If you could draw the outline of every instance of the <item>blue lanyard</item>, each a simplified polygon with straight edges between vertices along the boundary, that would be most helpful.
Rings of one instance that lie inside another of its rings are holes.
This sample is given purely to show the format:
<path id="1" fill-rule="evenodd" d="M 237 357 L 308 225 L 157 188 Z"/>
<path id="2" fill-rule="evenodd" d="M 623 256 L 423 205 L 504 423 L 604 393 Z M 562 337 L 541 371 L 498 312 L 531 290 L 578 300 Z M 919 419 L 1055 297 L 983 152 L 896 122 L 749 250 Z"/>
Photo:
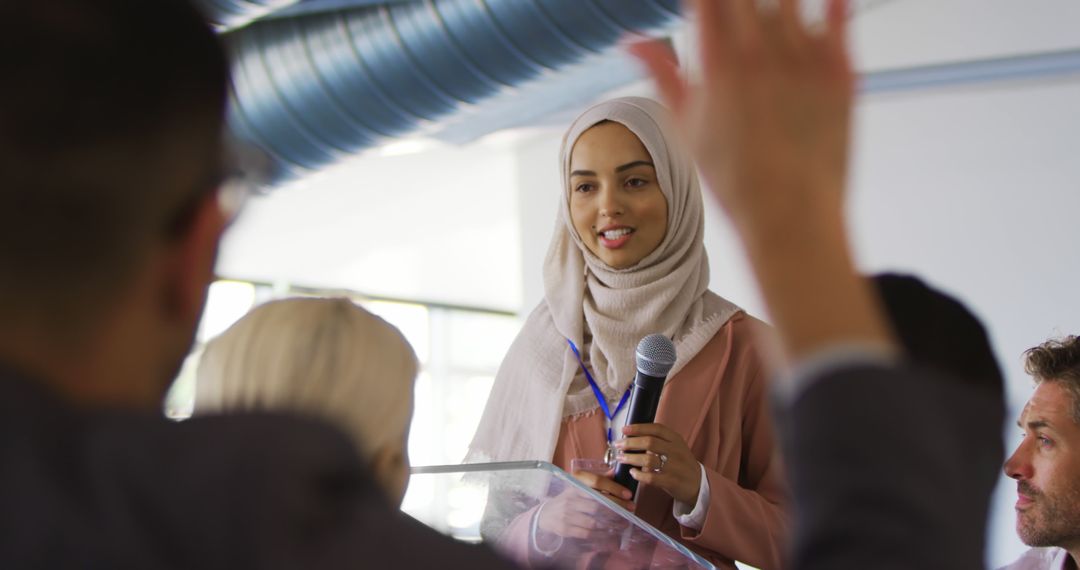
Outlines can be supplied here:
<path id="1" fill-rule="evenodd" d="M 631 391 L 629 387 L 624 394 L 613 412 L 611 412 L 608 403 L 584 363 L 577 347 L 571 340 L 567 339 L 569 345 L 577 358 L 582 369 L 587 379 L 602 410 L 611 423 L 626 403 Z M 607 441 L 609 445 L 613 442 L 610 424 L 607 430 Z"/>

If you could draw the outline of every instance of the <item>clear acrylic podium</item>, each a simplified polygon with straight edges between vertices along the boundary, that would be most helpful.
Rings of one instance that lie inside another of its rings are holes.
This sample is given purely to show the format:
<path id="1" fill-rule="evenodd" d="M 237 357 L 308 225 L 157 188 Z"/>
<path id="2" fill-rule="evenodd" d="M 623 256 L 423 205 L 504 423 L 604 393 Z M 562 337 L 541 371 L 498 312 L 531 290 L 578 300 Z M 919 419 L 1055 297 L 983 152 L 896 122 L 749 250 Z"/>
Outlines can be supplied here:
<path id="1" fill-rule="evenodd" d="M 517 462 L 423 467 L 413 468 L 403 511 L 440 532 L 466 542 L 485 543 L 526 567 L 630 569 L 711 569 L 715 567 L 697 554 L 584 485 L 562 470 L 547 462 Z"/>

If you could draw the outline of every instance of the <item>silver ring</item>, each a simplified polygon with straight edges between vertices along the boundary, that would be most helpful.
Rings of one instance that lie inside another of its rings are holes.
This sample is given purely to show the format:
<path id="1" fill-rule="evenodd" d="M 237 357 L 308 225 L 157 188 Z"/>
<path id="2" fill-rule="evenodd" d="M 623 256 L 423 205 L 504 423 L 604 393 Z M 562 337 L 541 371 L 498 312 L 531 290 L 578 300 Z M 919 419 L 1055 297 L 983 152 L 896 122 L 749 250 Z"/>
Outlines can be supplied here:
<path id="1" fill-rule="evenodd" d="M 660 473 L 663 469 L 667 462 L 668 458 L 666 454 L 659 454 L 660 463 L 659 467 L 655 469 L 655 472 Z"/>

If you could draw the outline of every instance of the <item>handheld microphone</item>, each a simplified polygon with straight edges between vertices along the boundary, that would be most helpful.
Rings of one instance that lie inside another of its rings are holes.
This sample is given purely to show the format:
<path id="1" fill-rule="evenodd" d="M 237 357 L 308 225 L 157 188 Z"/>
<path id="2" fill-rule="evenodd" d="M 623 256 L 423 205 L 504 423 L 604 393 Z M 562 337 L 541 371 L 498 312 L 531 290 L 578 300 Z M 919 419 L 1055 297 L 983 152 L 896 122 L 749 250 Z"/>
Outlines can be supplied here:
<path id="1" fill-rule="evenodd" d="M 676 362 L 676 350 L 671 340 L 660 334 L 652 334 L 642 339 L 637 346 L 635 357 L 637 371 L 628 404 L 626 425 L 649 423 L 654 422 L 662 390 L 668 373 Z M 631 465 L 616 463 L 614 481 L 629 489 L 635 496 L 638 482 L 630 476 Z M 626 453 L 644 453 L 641 451 L 632 451 Z"/>

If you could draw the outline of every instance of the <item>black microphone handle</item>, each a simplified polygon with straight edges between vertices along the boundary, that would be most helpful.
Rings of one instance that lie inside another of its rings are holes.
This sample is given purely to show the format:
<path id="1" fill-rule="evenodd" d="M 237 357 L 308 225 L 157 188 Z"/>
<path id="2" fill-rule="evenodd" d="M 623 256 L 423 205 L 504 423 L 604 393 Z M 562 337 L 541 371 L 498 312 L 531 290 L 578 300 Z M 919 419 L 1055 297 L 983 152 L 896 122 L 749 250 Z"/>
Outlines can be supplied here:
<path id="1" fill-rule="evenodd" d="M 654 423 L 654 421 L 665 379 L 647 375 L 637 371 L 628 405 L 626 425 Z M 636 495 L 638 481 L 631 477 L 630 472 L 632 465 L 616 463 L 614 480 L 631 491 L 632 495 Z M 624 452 L 627 453 L 643 453 L 642 451 Z M 621 437 L 620 433 L 615 437 Z"/>

